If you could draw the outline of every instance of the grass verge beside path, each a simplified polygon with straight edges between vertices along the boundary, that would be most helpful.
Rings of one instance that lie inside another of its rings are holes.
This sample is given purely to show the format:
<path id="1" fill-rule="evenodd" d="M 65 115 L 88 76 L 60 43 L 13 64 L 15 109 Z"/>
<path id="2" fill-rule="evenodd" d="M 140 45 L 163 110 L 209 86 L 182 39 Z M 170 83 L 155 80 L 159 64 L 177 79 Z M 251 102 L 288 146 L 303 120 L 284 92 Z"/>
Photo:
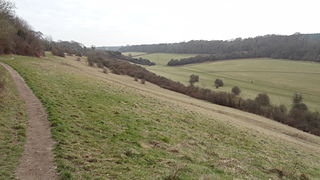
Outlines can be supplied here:
<path id="1" fill-rule="evenodd" d="M 0 65 L 0 178 L 5 180 L 10 179 L 15 179 L 15 170 L 18 165 L 19 159 L 22 154 L 25 141 L 25 136 L 27 116 L 24 107 L 24 103 L 19 96 L 10 76 L 9 72 Z"/>

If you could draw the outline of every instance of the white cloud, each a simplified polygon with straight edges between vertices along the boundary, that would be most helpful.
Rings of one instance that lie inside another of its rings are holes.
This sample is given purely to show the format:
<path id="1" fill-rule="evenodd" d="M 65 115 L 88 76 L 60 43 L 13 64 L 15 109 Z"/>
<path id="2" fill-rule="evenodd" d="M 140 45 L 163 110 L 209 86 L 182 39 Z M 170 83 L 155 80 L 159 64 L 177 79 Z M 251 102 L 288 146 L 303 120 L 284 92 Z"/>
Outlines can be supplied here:
<path id="1" fill-rule="evenodd" d="M 248 37 L 267 34 L 292 34 L 296 32 L 307 33 L 320 32 L 320 25 L 317 18 L 320 14 L 318 10 L 320 3 L 316 0 L 292 1 L 286 0 L 213 0 L 196 0 L 198 1 L 183 0 L 96 0 L 15 0 L 18 15 L 27 20 L 31 26 L 47 35 L 51 35 L 54 39 L 73 40 L 82 42 L 86 45 L 118 45 L 185 41 L 193 39 L 229 39 L 239 37 Z"/>

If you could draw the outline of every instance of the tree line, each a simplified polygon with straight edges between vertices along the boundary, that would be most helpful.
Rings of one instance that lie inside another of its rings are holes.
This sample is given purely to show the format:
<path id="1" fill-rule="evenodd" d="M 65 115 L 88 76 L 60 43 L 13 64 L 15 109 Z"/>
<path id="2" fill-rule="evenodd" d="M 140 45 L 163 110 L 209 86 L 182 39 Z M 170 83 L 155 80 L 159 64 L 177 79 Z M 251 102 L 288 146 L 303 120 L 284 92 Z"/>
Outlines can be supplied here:
<path id="1" fill-rule="evenodd" d="M 254 58 L 267 57 L 271 58 L 297 60 L 320 61 L 320 34 L 304 34 L 296 33 L 292 35 L 271 35 L 259 36 L 252 38 L 244 38 L 246 39 L 239 38 L 232 40 L 225 40 L 227 41 L 217 40 L 208 41 L 202 40 L 194 40 L 187 42 L 163 44 L 141 45 L 125 46 L 119 49 L 120 51 L 125 52 L 169 53 L 181 53 L 204 54 L 195 58 L 187 58 L 181 62 L 177 62 L 177 60 L 174 60 L 169 64 L 174 65 L 179 65 L 198 62 L 210 61 L 227 59 L 246 58 Z"/>
<path id="2" fill-rule="evenodd" d="M 103 68 L 106 67 L 116 74 L 132 76 L 136 80 L 139 78 L 157 85 L 163 88 L 184 94 L 198 99 L 205 100 L 212 103 L 234 108 L 238 109 L 263 116 L 316 135 L 320 135 L 320 114 L 317 112 L 310 112 L 306 104 L 303 103 L 301 94 L 295 94 L 293 98 L 292 108 L 289 110 L 283 105 L 274 105 L 272 104 L 268 95 L 263 93 L 257 95 L 256 99 L 244 99 L 236 95 L 241 92 L 239 87 L 233 87 L 232 93 L 212 91 L 212 90 L 194 86 L 194 83 L 199 82 L 199 76 L 193 75 L 190 76 L 190 85 L 187 86 L 179 82 L 176 82 L 151 72 L 140 66 L 132 64 L 127 61 L 117 59 L 108 52 L 106 51 L 100 51 L 92 50 L 88 55 L 88 62 L 92 67 L 95 63 L 99 67 Z M 215 80 L 215 86 L 223 86 L 223 82 L 220 80 Z"/>
<path id="3" fill-rule="evenodd" d="M 4 0 L 0 0 L 0 54 L 11 54 L 11 53 L 20 55 L 35 56 L 39 57 L 39 56 L 43 55 L 43 50 L 41 41 L 42 37 L 42 33 L 34 31 L 27 23 L 27 22 L 20 18 L 15 14 L 15 5 L 8 1 Z"/>
<path id="4" fill-rule="evenodd" d="M 239 53 L 230 53 L 232 54 L 214 55 L 198 55 L 193 57 L 178 59 L 172 59 L 166 64 L 169 66 L 176 66 L 190 64 L 206 62 L 211 62 L 225 60 L 235 59 L 248 58 L 254 58 L 254 56 L 250 56 L 250 57 L 248 55 Z"/>
<path id="5" fill-rule="evenodd" d="M 83 44 L 73 41 L 56 41 L 58 42 L 53 41 L 49 38 L 45 38 L 43 41 L 44 46 L 46 51 L 51 51 L 53 55 L 59 56 L 61 57 L 65 57 L 66 53 L 68 55 L 75 55 L 80 57 L 83 56 L 87 56 L 90 52 L 95 51 L 102 52 L 106 52 L 109 56 L 110 57 L 127 61 L 137 64 L 150 66 L 155 65 L 155 63 L 150 61 L 150 60 L 142 58 L 134 58 L 130 56 L 126 56 L 122 54 L 123 53 L 117 51 L 113 51 L 101 50 L 94 47 L 88 48 L 83 45 Z"/>

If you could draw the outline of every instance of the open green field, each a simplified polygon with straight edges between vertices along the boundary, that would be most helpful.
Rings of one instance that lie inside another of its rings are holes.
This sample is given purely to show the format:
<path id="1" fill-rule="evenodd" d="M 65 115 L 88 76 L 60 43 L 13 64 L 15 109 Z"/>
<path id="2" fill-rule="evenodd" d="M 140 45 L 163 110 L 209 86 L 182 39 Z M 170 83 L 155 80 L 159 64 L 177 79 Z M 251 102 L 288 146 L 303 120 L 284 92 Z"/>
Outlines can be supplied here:
<path id="1" fill-rule="evenodd" d="M 18 164 L 19 158 L 21 157 L 23 150 L 23 146 L 25 142 L 25 137 L 26 121 L 27 119 L 25 109 L 23 105 L 23 102 L 20 98 L 9 74 L 1 65 L 0 68 L 0 179 L 15 179 L 15 170 Z M 5 86 L 1 86 L 2 83 Z"/>
<path id="2" fill-rule="evenodd" d="M 127 52 L 122 54 L 128 55 L 130 54 L 136 58 L 140 58 L 139 57 L 147 59 L 157 64 L 158 65 L 165 65 L 172 59 L 179 59 L 193 57 L 199 54 L 184 54 L 166 53 L 152 53 L 136 52 Z"/>
<path id="3" fill-rule="evenodd" d="M 305 103 L 309 106 L 310 109 L 320 111 L 320 63 L 296 61 L 266 59 L 268 58 L 263 58 L 259 59 L 252 59 L 232 60 L 188 65 L 172 67 L 159 65 L 146 67 L 149 70 L 158 74 L 169 78 L 173 80 L 182 82 L 187 85 L 191 74 L 199 75 L 201 81 L 195 85 L 216 90 L 214 86 L 214 82 L 217 77 L 224 81 L 225 86 L 217 90 L 224 91 L 231 92 L 231 88 L 234 86 L 239 86 L 241 90 L 241 96 L 245 98 L 254 98 L 259 93 L 267 93 L 274 104 L 285 104 L 290 108 L 292 96 L 295 92 L 301 93 L 303 95 Z"/>
<path id="4" fill-rule="evenodd" d="M 6 57 L 0 57 L 0 60 L 10 65 L 20 73 L 43 104 L 47 111 L 52 127 L 51 132 L 57 144 L 54 150 L 55 159 L 61 179 L 188 179 L 280 179 L 299 179 L 305 177 L 317 180 L 320 176 L 320 161 L 319 150 L 320 138 L 255 115 L 224 107 L 214 105 L 163 89 L 149 83 L 142 85 L 125 76 L 110 74 L 104 74 L 101 69 L 89 67 L 83 62 L 75 62 L 76 57 L 58 58 L 51 56 L 42 59 L 19 56 L 14 56 L 14 60 L 10 60 Z"/>
<path id="5" fill-rule="evenodd" d="M 123 54 L 127 56 L 131 55 L 132 57 L 136 57 L 148 54 L 149 53 L 141 52 L 124 52 Z"/>

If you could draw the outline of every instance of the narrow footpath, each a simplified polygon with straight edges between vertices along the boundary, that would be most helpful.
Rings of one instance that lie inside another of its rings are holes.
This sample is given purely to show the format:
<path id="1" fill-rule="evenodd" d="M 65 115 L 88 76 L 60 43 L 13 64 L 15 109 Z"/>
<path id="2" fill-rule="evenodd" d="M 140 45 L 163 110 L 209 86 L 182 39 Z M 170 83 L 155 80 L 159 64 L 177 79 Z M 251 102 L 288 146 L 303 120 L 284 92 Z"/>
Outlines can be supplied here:
<path id="1" fill-rule="evenodd" d="M 25 102 L 25 107 L 28 114 L 28 120 L 26 134 L 26 143 L 24 147 L 24 152 L 21 158 L 18 166 L 16 172 L 16 178 L 20 180 L 53 180 L 58 179 L 58 177 L 54 163 L 52 150 L 54 145 L 54 142 L 51 137 L 50 126 L 46 113 L 41 103 L 38 98 L 34 95 L 32 91 L 27 85 L 21 76 L 12 68 L 4 63 L 0 63 L 4 68 L 8 70 L 11 75 L 15 85 L 21 97 Z"/>

